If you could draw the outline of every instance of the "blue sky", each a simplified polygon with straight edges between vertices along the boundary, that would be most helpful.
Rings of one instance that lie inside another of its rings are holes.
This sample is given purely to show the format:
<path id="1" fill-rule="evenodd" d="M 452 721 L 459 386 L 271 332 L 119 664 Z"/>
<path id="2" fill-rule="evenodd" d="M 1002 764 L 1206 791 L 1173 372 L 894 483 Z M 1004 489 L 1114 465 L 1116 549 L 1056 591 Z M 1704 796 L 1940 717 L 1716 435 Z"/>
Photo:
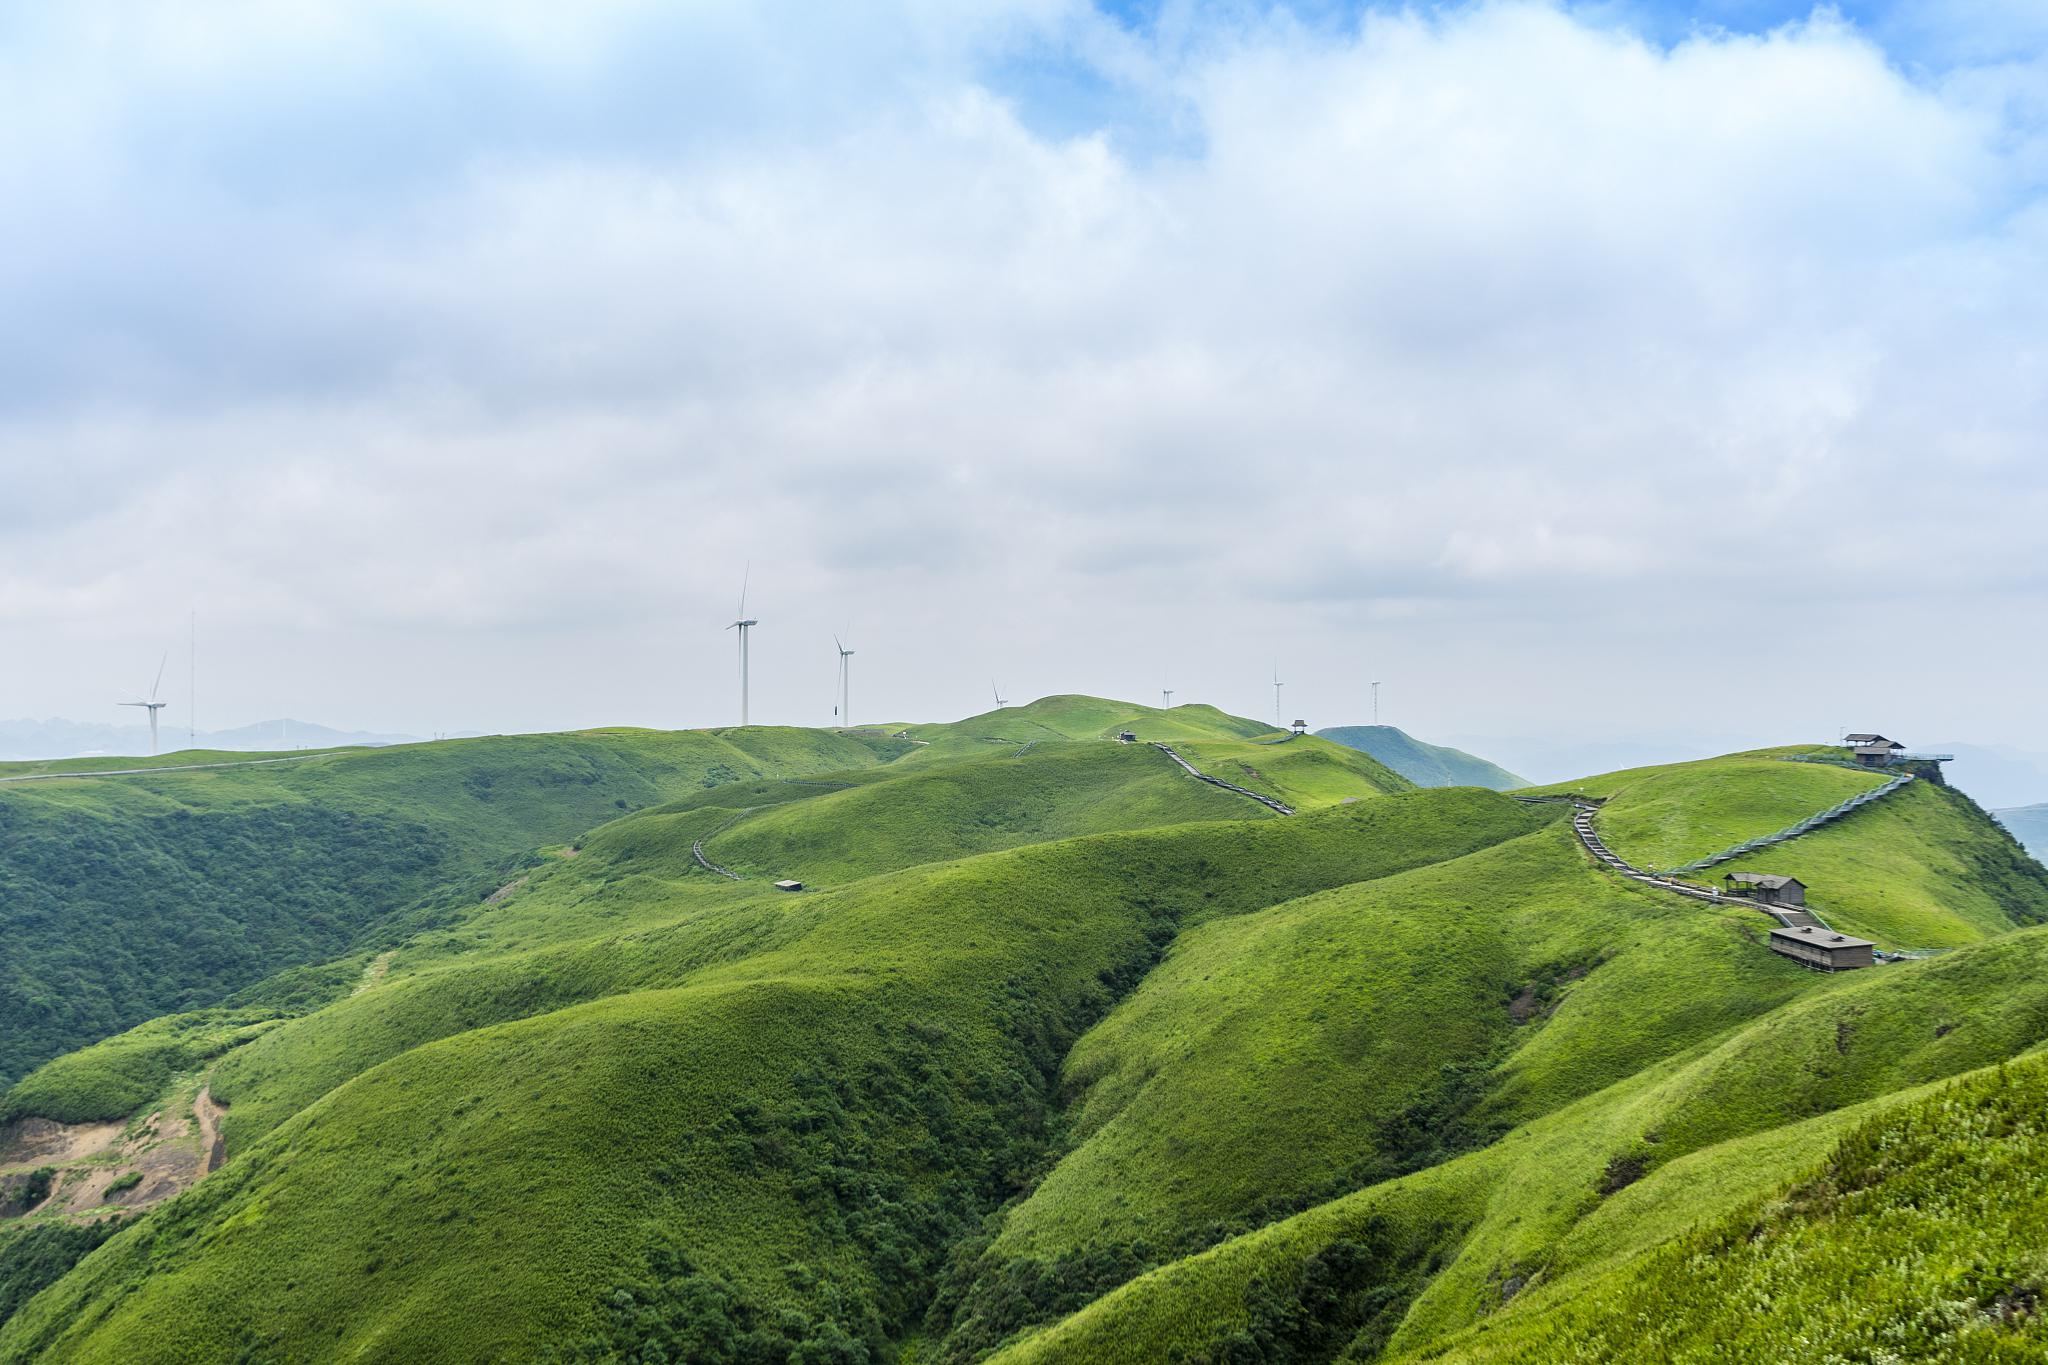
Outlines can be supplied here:
<path id="1" fill-rule="evenodd" d="M 0 715 L 99 716 L 200 614 L 206 725 L 280 713 L 388 731 L 719 722 L 734 710 L 728 619 L 742 566 L 756 565 L 756 714 L 799 723 L 829 719 L 831 633 L 857 634 L 866 695 L 886 715 L 941 716 L 975 708 L 994 672 L 1011 693 L 1157 691 L 1259 712 L 1276 660 L 1317 724 L 1356 720 L 1367 678 L 1419 733 L 1689 731 L 1737 741 L 1870 728 L 1968 740 L 2032 729 L 2047 595 L 2048 15 L 2006 0 L 1837 7 L 1488 4 L 1360 10 L 1179 3 L 1106 13 L 1074 0 L 862 4 L 392 0 L 249 7 L 215 0 L 80 0 L 0 9 L 0 311 L 0 656 Z M 1716 666 L 1727 640 L 1798 640 L 1769 676 Z M 1868 621 L 1900 642 L 1869 668 Z"/>

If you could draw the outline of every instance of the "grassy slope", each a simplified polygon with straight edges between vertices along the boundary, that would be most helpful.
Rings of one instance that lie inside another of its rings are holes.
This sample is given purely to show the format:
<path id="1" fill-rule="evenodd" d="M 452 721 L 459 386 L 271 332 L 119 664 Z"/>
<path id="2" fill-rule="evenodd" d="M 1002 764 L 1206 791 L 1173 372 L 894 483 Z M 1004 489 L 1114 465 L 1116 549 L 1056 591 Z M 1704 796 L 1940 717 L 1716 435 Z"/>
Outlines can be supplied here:
<path id="1" fill-rule="evenodd" d="M 569 839 L 608 818 L 705 785 L 768 773 L 790 774 L 873 765 L 879 746 L 819 732 L 758 730 L 673 734 L 629 730 L 495 739 L 352 751 L 290 764 L 153 775 L 34 782 L 0 786 L 0 929 L 11 950 L 0 964 L 0 1082 L 54 1055 L 160 1013 L 205 1006 L 284 967 L 334 956 L 378 920 L 444 886 L 463 884 L 538 845 Z M 67 765 L 4 765 L 8 773 Z"/>
<path id="2" fill-rule="evenodd" d="M 1365 753 L 1416 784 L 1429 787 L 1470 785 L 1505 791 L 1529 786 L 1528 781 L 1484 759 L 1454 748 L 1425 743 L 1392 726 L 1371 725 L 1335 727 L 1317 731 L 1316 735 Z"/>
<path id="3" fill-rule="evenodd" d="M 996 1357 L 1005 1363 L 1154 1360 L 1179 1350 L 1195 1360 L 1271 1316 L 1268 1290 L 1299 1285 L 1305 1268 L 1345 1242 L 1376 1245 L 1378 1282 L 1399 1288 L 1376 1329 L 1395 1355 L 1423 1350 L 1491 1317 L 1525 1284 L 1532 1303 L 1571 1300 L 1580 1284 L 1573 1270 L 1646 1253 L 1695 1224 L 1761 1195 L 1810 1164 L 1856 1115 L 1848 1109 L 2027 1051 L 2048 1039 L 2048 931 L 2035 930 L 1969 948 L 1946 958 L 1823 981 L 1790 1005 L 1520 1128 L 1490 1147 L 1423 1172 L 1362 1190 L 1155 1272 Z M 1618 1176 L 1642 1179 L 1608 1195 Z"/>
<path id="4" fill-rule="evenodd" d="M 1407 790 L 1414 785 L 1368 755 L 1311 736 L 1278 741 L 1215 741 L 1175 742 L 1174 749 L 1202 772 L 1275 798 L 1299 810 Z"/>
<path id="5" fill-rule="evenodd" d="M 236 1160 L 174 1208 L 112 1243 L 6 1329 L 0 1352 L 46 1349 L 83 1360 L 218 1352 L 240 1333 L 294 1359 L 369 1350 L 424 1360 L 515 1350 L 564 1324 L 617 1344 L 607 1313 L 623 1269 L 678 1235 L 691 1266 L 726 1279 L 750 1304 L 841 1305 L 845 1325 L 871 1336 L 890 1330 L 943 1242 L 1008 1188 L 1050 1115 L 1043 1088 L 1064 1045 L 1177 922 L 1232 913 L 1420 861 L 1429 820 L 1402 825 L 1400 840 L 1367 838 L 1377 807 L 1443 799 L 1420 794 L 1286 821 L 1245 821 L 1082 839 L 886 874 L 817 896 L 782 897 L 700 878 L 726 914 L 691 903 L 672 924 L 582 944 L 581 971 L 639 973 L 644 986 L 570 1005 L 545 997 L 568 973 L 555 961 L 492 996 L 462 995 L 467 1031 L 403 1050 L 284 1119 L 266 1141 L 242 1136 Z M 337 1016 L 322 1045 L 353 1046 L 381 1001 L 445 1011 L 450 992 L 418 989 L 438 968 L 418 964 L 233 1056 L 218 1074 L 240 1115 L 266 1079 L 298 1070 L 234 1064 Z M 626 881 L 605 840 L 633 847 L 635 826 L 670 818 L 656 813 L 620 822 L 529 894 L 557 899 L 556 919 Z M 699 951 L 717 922 L 759 940 L 731 955 Z M 1475 836 L 1462 821 L 1440 828 L 1461 852 Z M 1513 828 L 1537 817 L 1492 797 Z M 134 1293 L 119 1292 L 146 1262 L 154 1268 Z"/>
<path id="6" fill-rule="evenodd" d="M 1243 798 L 1191 779 L 1154 748 L 1099 742 L 1048 742 L 1018 759 L 1007 749 L 978 762 L 927 766 L 886 783 L 869 784 L 758 812 L 706 842 L 707 856 L 746 875 L 841 883 L 883 870 L 1067 837 L 1206 820 L 1268 817 L 1270 813 Z"/>
<path id="7" fill-rule="evenodd" d="M 527 1353 L 541 1340 L 622 1352 L 651 1341 L 716 1359 L 737 1331 L 835 1350 L 832 1332 L 900 1339 L 958 1246 L 922 1359 L 964 1357 L 1017 1329 L 1079 1310 L 1003 1352 L 1004 1361 L 1329 1357 L 1345 1346 L 1425 1351 L 1496 1315 L 1555 1303 L 1803 1170 L 1869 1106 L 2048 1039 L 2048 930 L 2010 935 L 1935 960 L 1830 980 L 1764 954 L 1757 915 L 1698 907 L 1593 871 L 1554 815 L 1471 790 L 1409 793 L 1286 819 L 1247 818 L 1082 838 L 879 873 L 796 898 L 702 873 L 688 845 L 747 807 L 766 807 L 713 844 L 765 821 L 796 854 L 832 850 L 847 874 L 944 850 L 924 835 L 935 792 L 970 812 L 943 822 L 961 852 L 991 837 L 973 803 L 1015 819 L 1020 794 L 1071 793 L 1075 809 L 1044 811 L 1043 832 L 1080 829 L 1120 779 L 1150 789 L 1141 751 L 1040 741 L 1019 763 L 981 737 L 936 731 L 928 748 L 849 789 L 739 782 L 610 824 L 498 901 L 442 915 L 385 957 L 341 963 L 363 989 L 245 1043 L 216 1066 L 234 1160 L 195 1192 L 115 1239 L 0 1332 L 0 1358 L 215 1358 L 234 1344 L 297 1359 L 358 1352 L 432 1360 Z M 1993 884 L 1980 934 L 2048 896 L 2031 864 L 1997 865 L 1969 807 L 1930 789 L 1922 830 L 1884 803 L 1840 825 L 1850 863 L 1902 840 L 1908 861 L 1960 846 L 1956 879 Z M 1032 763 L 1086 766 L 1089 782 L 1035 785 Z M 1815 765 L 1766 762 L 1741 780 L 1765 784 Z M 987 1240 L 967 1236 L 979 1217 L 1015 1194 Z M 1177 932 L 1166 962 L 1105 1014 Z M 1099 714 L 1069 707 L 1056 718 L 1081 728 Z"/>
<path id="8" fill-rule="evenodd" d="M 1617 853 L 1640 866 L 1664 869 L 1782 829 L 1885 781 L 1884 776 L 1832 764 L 1797 762 L 1763 753 L 1619 772 L 1542 791 L 1571 790 L 1605 799 L 1598 823 L 1603 838 Z"/>
<path id="9" fill-rule="evenodd" d="M 1704 881 L 1745 870 L 1795 875 L 1807 884 L 1809 899 L 1830 923 L 1896 948 L 1958 947 L 2011 927 L 2048 920 L 2042 872 L 2010 836 L 1956 790 L 1922 780 L 1808 835 L 1697 874 Z M 1788 755 L 1825 751 L 1789 749 L 1615 773 L 1553 788 L 1606 798 L 1596 822 L 1610 848 L 1641 866 L 1670 866 L 1781 828 L 1884 781 L 1884 777 L 1831 764 L 1785 761 Z"/>
<path id="10" fill-rule="evenodd" d="M 940 725 L 913 725 L 902 730 L 910 738 L 923 741 L 941 754 L 1012 744 L 1066 740 L 1108 739 L 1127 728 L 1145 742 L 1211 739 L 1241 739 L 1273 735 L 1272 727 L 1195 703 L 1163 710 L 1109 699 L 1072 695 L 1057 695 Z M 921 753 L 914 757 L 921 762 L 937 755 Z"/>
<path id="11" fill-rule="evenodd" d="M 1607 1273 L 1450 1341 L 1427 1357 L 1471 1365 L 1532 1359 L 1651 1358 L 1676 1362 L 1779 1358 L 1843 1360 L 2036 1361 L 2048 1356 L 2048 1318 L 2039 1309 L 2048 1284 L 2048 1148 L 2038 1118 L 2048 1104 L 2048 1063 L 2036 1059 L 1984 1072 L 1923 1098 L 1887 1105 L 1839 1138 L 1824 1162 L 1792 1182 Z"/>
<path id="12" fill-rule="evenodd" d="M 1430 1163 L 1610 1084 L 1823 983 L 1763 953 L 1741 934 L 1748 912 L 1711 913 L 1589 873 L 1569 831 L 1554 827 L 1468 856 L 1367 885 L 1347 887 L 1187 934 L 1133 997 L 1081 1041 L 1067 1060 L 1077 1143 L 1031 1196 L 1012 1210 L 968 1291 L 954 1345 L 986 1345 L 1069 1299 L 1042 1293 L 1030 1312 L 1014 1300 L 1086 1263 L 1123 1276 L 1274 1216 Z"/>

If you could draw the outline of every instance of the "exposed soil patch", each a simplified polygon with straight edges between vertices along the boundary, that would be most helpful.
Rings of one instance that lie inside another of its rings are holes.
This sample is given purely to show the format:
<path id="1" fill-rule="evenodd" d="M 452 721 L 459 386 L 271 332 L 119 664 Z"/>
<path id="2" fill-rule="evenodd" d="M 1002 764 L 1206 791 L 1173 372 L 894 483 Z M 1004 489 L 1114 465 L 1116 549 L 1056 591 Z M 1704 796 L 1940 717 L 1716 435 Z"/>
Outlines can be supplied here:
<path id="1" fill-rule="evenodd" d="M 485 900 L 485 904 L 498 904 L 514 894 L 528 882 L 528 876 L 522 875 L 491 893 Z"/>
<path id="2" fill-rule="evenodd" d="M 358 994 L 376 984 L 387 975 L 395 950 L 388 950 L 375 956 L 366 967 L 362 979 L 351 993 Z"/>
<path id="3" fill-rule="evenodd" d="M 0 1169 L 22 1166 L 60 1165 L 84 1159 L 119 1138 L 125 1126 L 118 1122 L 67 1125 L 40 1118 L 30 1117 L 16 1121 L 0 1133 Z"/>
<path id="4" fill-rule="evenodd" d="M 225 1144 L 220 1121 L 225 1113 L 225 1108 L 210 1096 L 210 1086 L 202 1086 L 194 1101 L 194 1115 L 198 1130 L 203 1167 L 202 1175 L 218 1169 L 225 1159 Z"/>
<path id="5" fill-rule="evenodd" d="M 48 1181 L 49 1194 L 35 1208 L 14 1210 L 15 1214 L 36 1213 L 85 1222 L 112 1208 L 133 1210 L 151 1206 L 186 1190 L 219 1166 L 226 1156 L 219 1122 L 224 1111 L 203 1084 L 189 1099 L 180 1097 L 132 1122 L 67 1125 L 32 1117 L 9 1127 L 0 1146 L 0 1183 L 25 1189 L 30 1180 Z"/>

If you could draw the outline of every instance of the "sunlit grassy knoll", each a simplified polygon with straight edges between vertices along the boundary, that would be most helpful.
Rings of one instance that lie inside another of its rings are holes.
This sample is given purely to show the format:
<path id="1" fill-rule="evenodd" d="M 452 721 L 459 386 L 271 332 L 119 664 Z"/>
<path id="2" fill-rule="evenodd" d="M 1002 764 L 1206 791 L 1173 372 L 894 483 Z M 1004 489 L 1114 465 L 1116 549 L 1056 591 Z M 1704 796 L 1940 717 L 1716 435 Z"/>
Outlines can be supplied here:
<path id="1" fill-rule="evenodd" d="M 1882 785 L 1885 776 L 1828 763 L 1794 761 L 1791 757 L 1811 750 L 1777 750 L 1608 774 L 1537 791 L 1571 791 L 1605 799 L 1597 821 L 1601 836 L 1615 852 L 1643 867 L 1668 868 L 1791 826 L 1862 791 Z"/>
<path id="2" fill-rule="evenodd" d="M 1279 800 L 1299 810 L 1411 789 L 1414 785 L 1364 753 L 1327 740 L 1308 736 L 1273 742 L 1243 741 L 1201 741 L 1174 744 L 1175 750 L 1202 772 Z"/>
<path id="3" fill-rule="evenodd" d="M 1073 836 L 1199 821 L 1273 818 L 1265 808 L 1190 777 L 1150 746 L 1059 742 L 1035 748 L 1019 757 L 1001 751 L 975 761 L 933 765 L 892 773 L 891 779 L 762 810 L 706 842 L 708 857 L 749 875 L 836 883 L 905 866 Z"/>

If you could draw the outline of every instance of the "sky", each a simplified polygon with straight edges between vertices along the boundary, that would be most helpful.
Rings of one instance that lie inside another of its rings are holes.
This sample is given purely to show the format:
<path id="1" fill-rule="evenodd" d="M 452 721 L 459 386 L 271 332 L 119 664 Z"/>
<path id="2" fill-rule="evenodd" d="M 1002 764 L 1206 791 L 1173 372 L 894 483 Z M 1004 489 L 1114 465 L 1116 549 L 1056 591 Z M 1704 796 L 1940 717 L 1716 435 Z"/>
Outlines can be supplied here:
<path id="1" fill-rule="evenodd" d="M 2030 0 L 1869 0 L 1820 10 L 1774 0 L 1267 6 L 1254 0 L 885 0 L 864 4 L 497 0 L 0 1 L 0 716 L 119 720 L 169 655 L 167 729 L 289 716 L 402 733 L 732 724 L 738 713 L 733 620 L 747 579 L 754 722 L 831 724 L 837 634 L 853 649 L 852 720 L 946 719 L 1055 691 L 1203 702 L 1254 714 L 1330 726 L 1381 717 L 1419 734 L 1722 745 L 1829 738 L 1845 729 L 2037 747 L 2048 630 L 2048 9 Z"/>

